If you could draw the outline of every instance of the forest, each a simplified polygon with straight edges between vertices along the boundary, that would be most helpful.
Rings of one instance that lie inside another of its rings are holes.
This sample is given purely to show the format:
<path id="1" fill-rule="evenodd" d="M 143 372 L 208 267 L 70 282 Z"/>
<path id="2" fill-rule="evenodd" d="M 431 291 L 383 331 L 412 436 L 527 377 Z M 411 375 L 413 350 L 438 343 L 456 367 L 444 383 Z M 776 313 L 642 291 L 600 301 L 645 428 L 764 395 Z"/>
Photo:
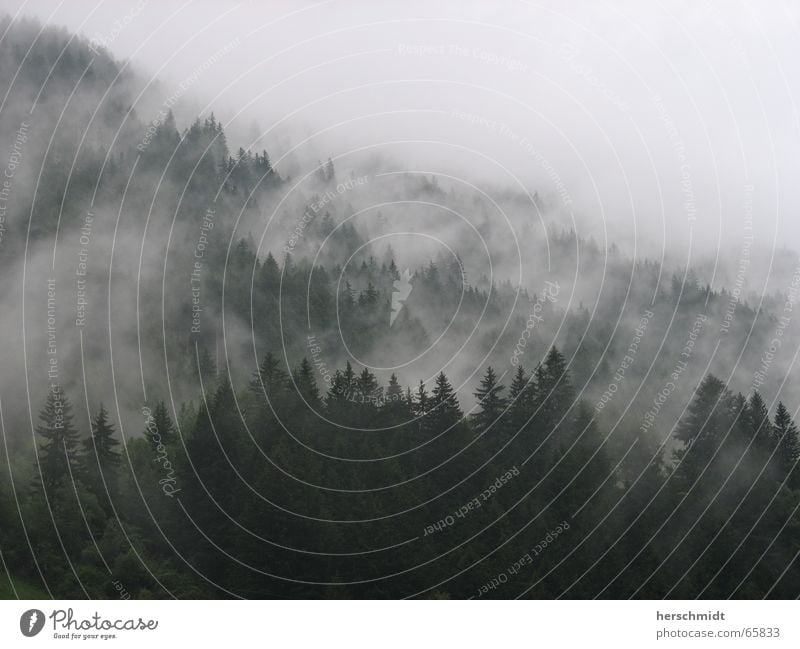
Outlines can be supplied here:
<path id="1" fill-rule="evenodd" d="M 474 598 L 797 598 L 800 594 L 800 441 L 795 420 L 800 398 L 788 351 L 800 342 L 792 314 L 800 286 L 798 255 L 783 250 L 775 266 L 788 277 L 781 288 L 751 296 L 711 282 L 705 268 L 685 268 L 639 257 L 577 233 L 562 221 L 553 196 L 509 194 L 497 202 L 520 217 L 515 227 L 529 263 L 523 279 L 509 271 L 509 237 L 494 226 L 496 203 L 446 178 L 409 172 L 388 180 L 382 169 L 357 168 L 334 153 L 311 162 L 274 161 L 264 148 L 228 146 L 229 132 L 212 112 L 188 120 L 163 107 L 160 92 L 106 52 L 67 32 L 5 17 L 0 22 L 0 86 L 10 89 L 0 108 L 0 164 L 9 156 L 0 214 L 0 322 L 5 340 L 0 355 L 0 597 L 43 598 Z M 478 245 L 427 247 L 392 234 L 397 223 L 418 234 L 456 210 L 475 218 L 471 226 L 504 263 L 482 266 Z"/>

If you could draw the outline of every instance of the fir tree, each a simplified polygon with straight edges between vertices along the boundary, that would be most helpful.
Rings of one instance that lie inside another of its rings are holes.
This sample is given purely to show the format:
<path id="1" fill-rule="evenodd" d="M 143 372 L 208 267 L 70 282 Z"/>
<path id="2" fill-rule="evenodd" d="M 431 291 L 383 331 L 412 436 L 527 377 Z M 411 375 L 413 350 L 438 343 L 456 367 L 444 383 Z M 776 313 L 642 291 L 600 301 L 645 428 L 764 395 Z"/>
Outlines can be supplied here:
<path id="1" fill-rule="evenodd" d="M 166 445 L 172 442 L 175 434 L 175 429 L 172 421 L 169 415 L 166 403 L 162 400 L 157 403 L 152 415 L 152 423 L 145 428 L 145 436 L 154 448 L 160 445 Z"/>
<path id="2" fill-rule="evenodd" d="M 783 480 L 786 476 L 790 476 L 789 483 L 792 488 L 800 488 L 800 472 L 795 468 L 800 456 L 800 440 L 798 436 L 798 430 L 787 409 L 781 401 L 776 410 L 772 432 L 774 442 L 777 446 L 776 456 L 779 474 L 779 478 Z"/>
<path id="3" fill-rule="evenodd" d="M 89 492 L 95 495 L 101 504 L 105 504 L 104 509 L 110 511 L 109 505 L 116 499 L 118 482 L 116 472 L 121 462 L 121 454 L 115 449 L 121 443 L 114 436 L 114 427 L 108 419 L 108 414 L 101 402 L 99 411 L 92 423 L 92 435 L 83 440 L 82 467 L 82 472 Z"/>
<path id="4" fill-rule="evenodd" d="M 676 438 L 684 443 L 684 447 L 674 452 L 674 457 L 678 464 L 675 471 L 675 479 L 679 487 L 679 493 L 685 493 L 701 474 L 704 470 L 725 436 L 731 429 L 733 421 L 733 397 L 718 378 L 709 374 L 699 385 L 684 417 L 676 428 Z"/>
<path id="5" fill-rule="evenodd" d="M 287 382 L 287 374 L 282 369 L 279 361 L 271 352 L 267 352 L 259 368 L 253 373 L 253 377 L 250 383 L 250 387 L 257 397 L 263 398 L 265 396 L 269 399 L 274 399 L 286 388 Z"/>
<path id="6" fill-rule="evenodd" d="M 478 402 L 479 410 L 474 416 L 473 420 L 476 432 L 480 435 L 492 427 L 496 430 L 502 427 L 502 422 L 499 421 L 504 413 L 507 406 L 507 400 L 500 395 L 506 387 L 499 384 L 493 368 L 489 366 L 474 394 Z"/>
<path id="7" fill-rule="evenodd" d="M 336 370 L 326 396 L 326 407 L 329 417 L 338 424 L 344 426 L 355 425 L 353 395 L 354 397 L 356 378 L 349 360 L 344 371 Z"/>
<path id="8" fill-rule="evenodd" d="M 521 431 L 523 427 L 527 425 L 533 413 L 533 404 L 534 384 L 526 374 L 524 369 L 520 364 L 511 383 L 508 400 L 509 404 L 508 425 L 511 435 L 514 435 Z"/>
<path id="9" fill-rule="evenodd" d="M 745 425 L 748 430 L 749 436 L 753 441 L 753 447 L 760 450 L 771 452 L 771 444 L 773 433 L 768 410 L 766 404 L 758 391 L 755 391 L 748 401 L 748 405 L 744 413 Z"/>
<path id="10" fill-rule="evenodd" d="M 413 399 L 412 407 L 414 416 L 416 420 L 415 425 L 418 432 L 424 435 L 428 433 L 430 428 L 428 419 L 430 407 L 430 396 L 423 381 L 421 379 Z"/>
<path id="11" fill-rule="evenodd" d="M 293 373 L 294 384 L 298 394 L 309 407 L 313 408 L 320 400 L 319 390 L 315 379 L 313 369 L 307 358 L 304 357 L 299 368 Z"/>
<path id="12" fill-rule="evenodd" d="M 443 432 L 457 426 L 463 417 L 463 413 L 458 402 L 456 394 L 443 371 L 436 378 L 430 401 L 429 419 L 433 428 L 436 432 Z"/>
<path id="13" fill-rule="evenodd" d="M 61 389 L 57 386 L 48 393 L 44 406 L 39 414 L 40 423 L 36 429 L 37 434 L 45 440 L 39 447 L 37 460 L 38 470 L 33 482 L 42 486 L 49 492 L 54 489 L 60 488 L 70 483 L 70 474 L 74 477 L 78 466 L 77 454 L 79 445 L 79 435 L 73 424 L 72 405 Z"/>

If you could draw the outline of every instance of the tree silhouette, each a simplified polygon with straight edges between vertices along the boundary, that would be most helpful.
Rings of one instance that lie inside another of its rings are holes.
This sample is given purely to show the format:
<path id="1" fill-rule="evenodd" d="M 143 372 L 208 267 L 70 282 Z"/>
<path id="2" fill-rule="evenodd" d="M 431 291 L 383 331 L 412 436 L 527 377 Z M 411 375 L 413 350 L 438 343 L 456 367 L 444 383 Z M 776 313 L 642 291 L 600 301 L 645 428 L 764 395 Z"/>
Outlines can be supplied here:
<path id="1" fill-rule="evenodd" d="M 499 421 L 507 406 L 507 400 L 500 395 L 505 387 L 499 384 L 494 370 L 489 365 L 478 387 L 473 394 L 478 402 L 479 410 L 473 417 L 473 426 L 478 434 L 484 433 L 494 426 L 494 431 L 499 429 L 504 425 Z"/>
<path id="2" fill-rule="evenodd" d="M 35 484 L 43 486 L 47 492 L 68 485 L 77 474 L 78 462 L 79 435 L 73 424 L 72 404 L 60 388 L 56 387 L 48 392 L 44 406 L 39 414 L 40 423 L 36 429 L 37 434 L 45 440 L 39 447 L 37 462 L 39 472 L 34 479 Z"/>
<path id="3" fill-rule="evenodd" d="M 82 473 L 88 490 L 97 497 L 104 509 L 111 513 L 111 505 L 118 496 L 118 481 L 117 470 L 121 462 L 122 456 L 116 449 L 121 443 L 114 436 L 114 427 L 109 421 L 107 412 L 101 402 L 98 413 L 92 423 L 92 434 L 82 442 L 83 450 L 81 455 L 82 467 Z"/>

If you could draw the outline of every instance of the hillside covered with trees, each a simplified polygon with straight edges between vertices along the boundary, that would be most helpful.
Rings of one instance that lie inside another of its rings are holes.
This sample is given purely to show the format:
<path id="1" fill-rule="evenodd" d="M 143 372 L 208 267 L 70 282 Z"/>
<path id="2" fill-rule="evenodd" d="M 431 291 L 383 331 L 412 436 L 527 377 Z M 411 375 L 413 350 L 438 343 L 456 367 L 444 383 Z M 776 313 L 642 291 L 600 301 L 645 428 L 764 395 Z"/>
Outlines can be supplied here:
<path id="1" fill-rule="evenodd" d="M 7 597 L 132 598 L 796 598 L 800 593 L 800 442 L 795 419 L 800 400 L 791 353 L 800 343 L 792 313 L 800 286 L 797 254 L 784 250 L 774 262 L 785 289 L 750 295 L 714 282 L 704 270 L 633 257 L 612 244 L 579 235 L 562 221 L 551 197 L 513 192 L 494 198 L 435 175 L 355 167 L 334 155 L 287 172 L 262 148 L 233 146 L 214 112 L 185 121 L 129 67 L 75 35 L 6 17 L 0 23 L 0 87 L 9 89 L 0 109 L 0 140 L 10 159 L 0 222 L 0 322 L 6 341 L 0 354 L 0 593 Z M 408 241 L 411 235 L 432 232 L 446 240 L 457 212 L 500 262 L 482 263 L 483 250 L 458 234 L 439 248 Z M 492 211 L 510 212 L 527 266 L 515 275 L 510 243 Z"/>

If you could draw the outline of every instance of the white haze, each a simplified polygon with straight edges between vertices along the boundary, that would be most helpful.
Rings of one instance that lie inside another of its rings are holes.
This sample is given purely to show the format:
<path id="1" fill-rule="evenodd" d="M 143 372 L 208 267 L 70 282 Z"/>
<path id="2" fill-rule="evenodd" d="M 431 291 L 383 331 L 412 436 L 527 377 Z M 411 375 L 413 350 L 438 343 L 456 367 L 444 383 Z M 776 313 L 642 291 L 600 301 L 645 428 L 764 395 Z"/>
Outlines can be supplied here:
<path id="1" fill-rule="evenodd" d="M 738 256 L 752 213 L 756 269 L 767 270 L 775 248 L 800 248 L 798 165 L 800 130 L 796 107 L 799 9 L 789 3 L 670 2 L 666 3 L 528 2 L 371 2 L 354 0 L 313 3 L 285 2 L 110 2 L 39 0 L 35 3 L 2 1 L 0 7 L 12 15 L 29 15 L 107 43 L 108 49 L 154 80 L 165 99 L 179 92 L 183 121 L 212 110 L 225 125 L 231 144 L 267 148 L 281 173 L 303 174 L 302 161 L 334 157 L 343 169 L 359 171 L 367 160 L 383 159 L 384 166 L 461 176 L 484 187 L 521 187 L 551 197 L 562 213 L 563 224 L 604 244 L 618 243 L 631 254 L 659 258 L 664 250 L 677 263 L 707 263 Z M 400 144 L 420 140 L 434 142 L 423 147 Z M 725 279 L 724 270 L 715 273 L 716 284 Z"/>
<path id="2" fill-rule="evenodd" d="M 590 277 L 570 258 L 552 277 L 541 258 L 535 258 L 538 214 L 524 193 L 538 193 L 551 232 L 573 228 L 605 249 L 615 243 L 629 257 L 667 260 L 663 283 L 690 264 L 704 281 L 735 288 L 755 306 L 763 292 L 786 289 L 798 260 L 784 249 L 800 250 L 798 167 L 800 124 L 795 103 L 798 11 L 787 4 L 664 3 L 571 3 L 567 11 L 557 3 L 355 2 L 287 3 L 23 1 L 0 0 L 0 9 L 14 16 L 33 16 L 100 42 L 152 84 L 147 104 L 133 106 L 143 124 L 154 117 L 159 103 L 175 99 L 179 128 L 212 111 L 224 125 L 230 147 L 266 148 L 285 184 L 240 223 L 239 235 L 253 234 L 260 251 L 281 254 L 306 205 L 321 188 L 314 178 L 316 160 L 335 159 L 338 179 L 369 177 L 369 182 L 334 198 L 329 206 L 337 221 L 357 210 L 365 214 L 354 220 L 365 235 L 381 237 L 394 229 L 419 233 L 388 237 L 402 267 L 414 268 L 436 254 L 459 252 L 470 282 L 485 276 L 519 282 L 532 294 L 542 292 L 546 278 L 561 282 L 560 315 L 583 304 L 591 311 L 604 302 L 598 284 L 626 293 L 631 277 L 607 277 L 598 264 Z M 95 326 L 104 327 L 90 340 L 97 349 L 112 342 L 104 331 L 113 319 L 114 362 L 127 369 L 112 375 L 101 349 L 89 375 L 109 402 L 108 385 L 122 385 L 120 409 L 138 430 L 138 342 L 133 283 L 137 280 L 138 247 L 120 244 L 115 256 L 114 313 L 106 320 L 105 284 L 90 296 Z M 465 399 L 486 361 L 483 342 L 498 332 L 482 330 L 471 346 L 455 354 L 445 368 Z M 401 170 L 434 175 L 464 216 L 402 203 L 425 196 Z M 1 291 L 0 330 L 22 332 L 20 286 L 9 280 Z M 225 352 L 247 376 L 253 361 L 236 347 L 249 341 L 248 322 L 227 319 Z M 22 343 L 0 350 L 6 368 L 2 393 L 22 398 L 21 373 L 7 368 L 25 368 Z M 50 244 L 28 250 L 29 280 L 42 292 Z M 401 382 L 409 385 L 442 369 L 437 358 L 401 370 Z M 779 381 L 793 374 L 793 348 L 786 343 L 780 369 L 773 367 L 767 394 L 777 394 Z M 110 250 L 113 222 L 98 220 L 93 246 L 97 253 Z M 381 367 L 415 356 L 399 341 L 382 349 Z M 162 248 L 146 248 L 143 267 L 152 275 L 162 271 Z M 80 348 L 77 337 L 59 339 L 67 364 L 77 367 Z M 757 363 L 734 367 L 736 389 L 748 389 Z M 698 344 L 698 381 L 706 359 L 716 354 L 713 342 Z M 120 229 L 118 241 L 136 241 L 140 220 Z M 44 350 L 42 328 L 26 331 L 29 346 Z M 144 366 L 160 368 L 159 350 L 146 347 Z M 160 297 L 142 300 L 143 310 L 157 314 Z M 382 210 L 391 226 L 381 226 L 377 204 L 399 202 Z M 641 316 L 625 312 L 622 322 L 632 329 Z M 76 258 L 65 241 L 58 250 L 69 251 L 65 273 Z M 178 397 L 194 397 L 193 387 L 181 386 Z M 786 401 L 796 403 L 797 386 L 791 385 Z M 94 269 L 107 268 L 108 259 L 95 258 Z M 746 249 L 750 264 L 738 279 Z M 31 354 L 27 367 L 45 367 Z M 32 304 L 44 304 L 42 294 L 33 292 Z M 720 357 L 723 365 L 736 355 L 728 350 Z M 508 211 L 507 223 L 492 201 Z M 474 201 L 483 188 L 490 198 Z"/>

